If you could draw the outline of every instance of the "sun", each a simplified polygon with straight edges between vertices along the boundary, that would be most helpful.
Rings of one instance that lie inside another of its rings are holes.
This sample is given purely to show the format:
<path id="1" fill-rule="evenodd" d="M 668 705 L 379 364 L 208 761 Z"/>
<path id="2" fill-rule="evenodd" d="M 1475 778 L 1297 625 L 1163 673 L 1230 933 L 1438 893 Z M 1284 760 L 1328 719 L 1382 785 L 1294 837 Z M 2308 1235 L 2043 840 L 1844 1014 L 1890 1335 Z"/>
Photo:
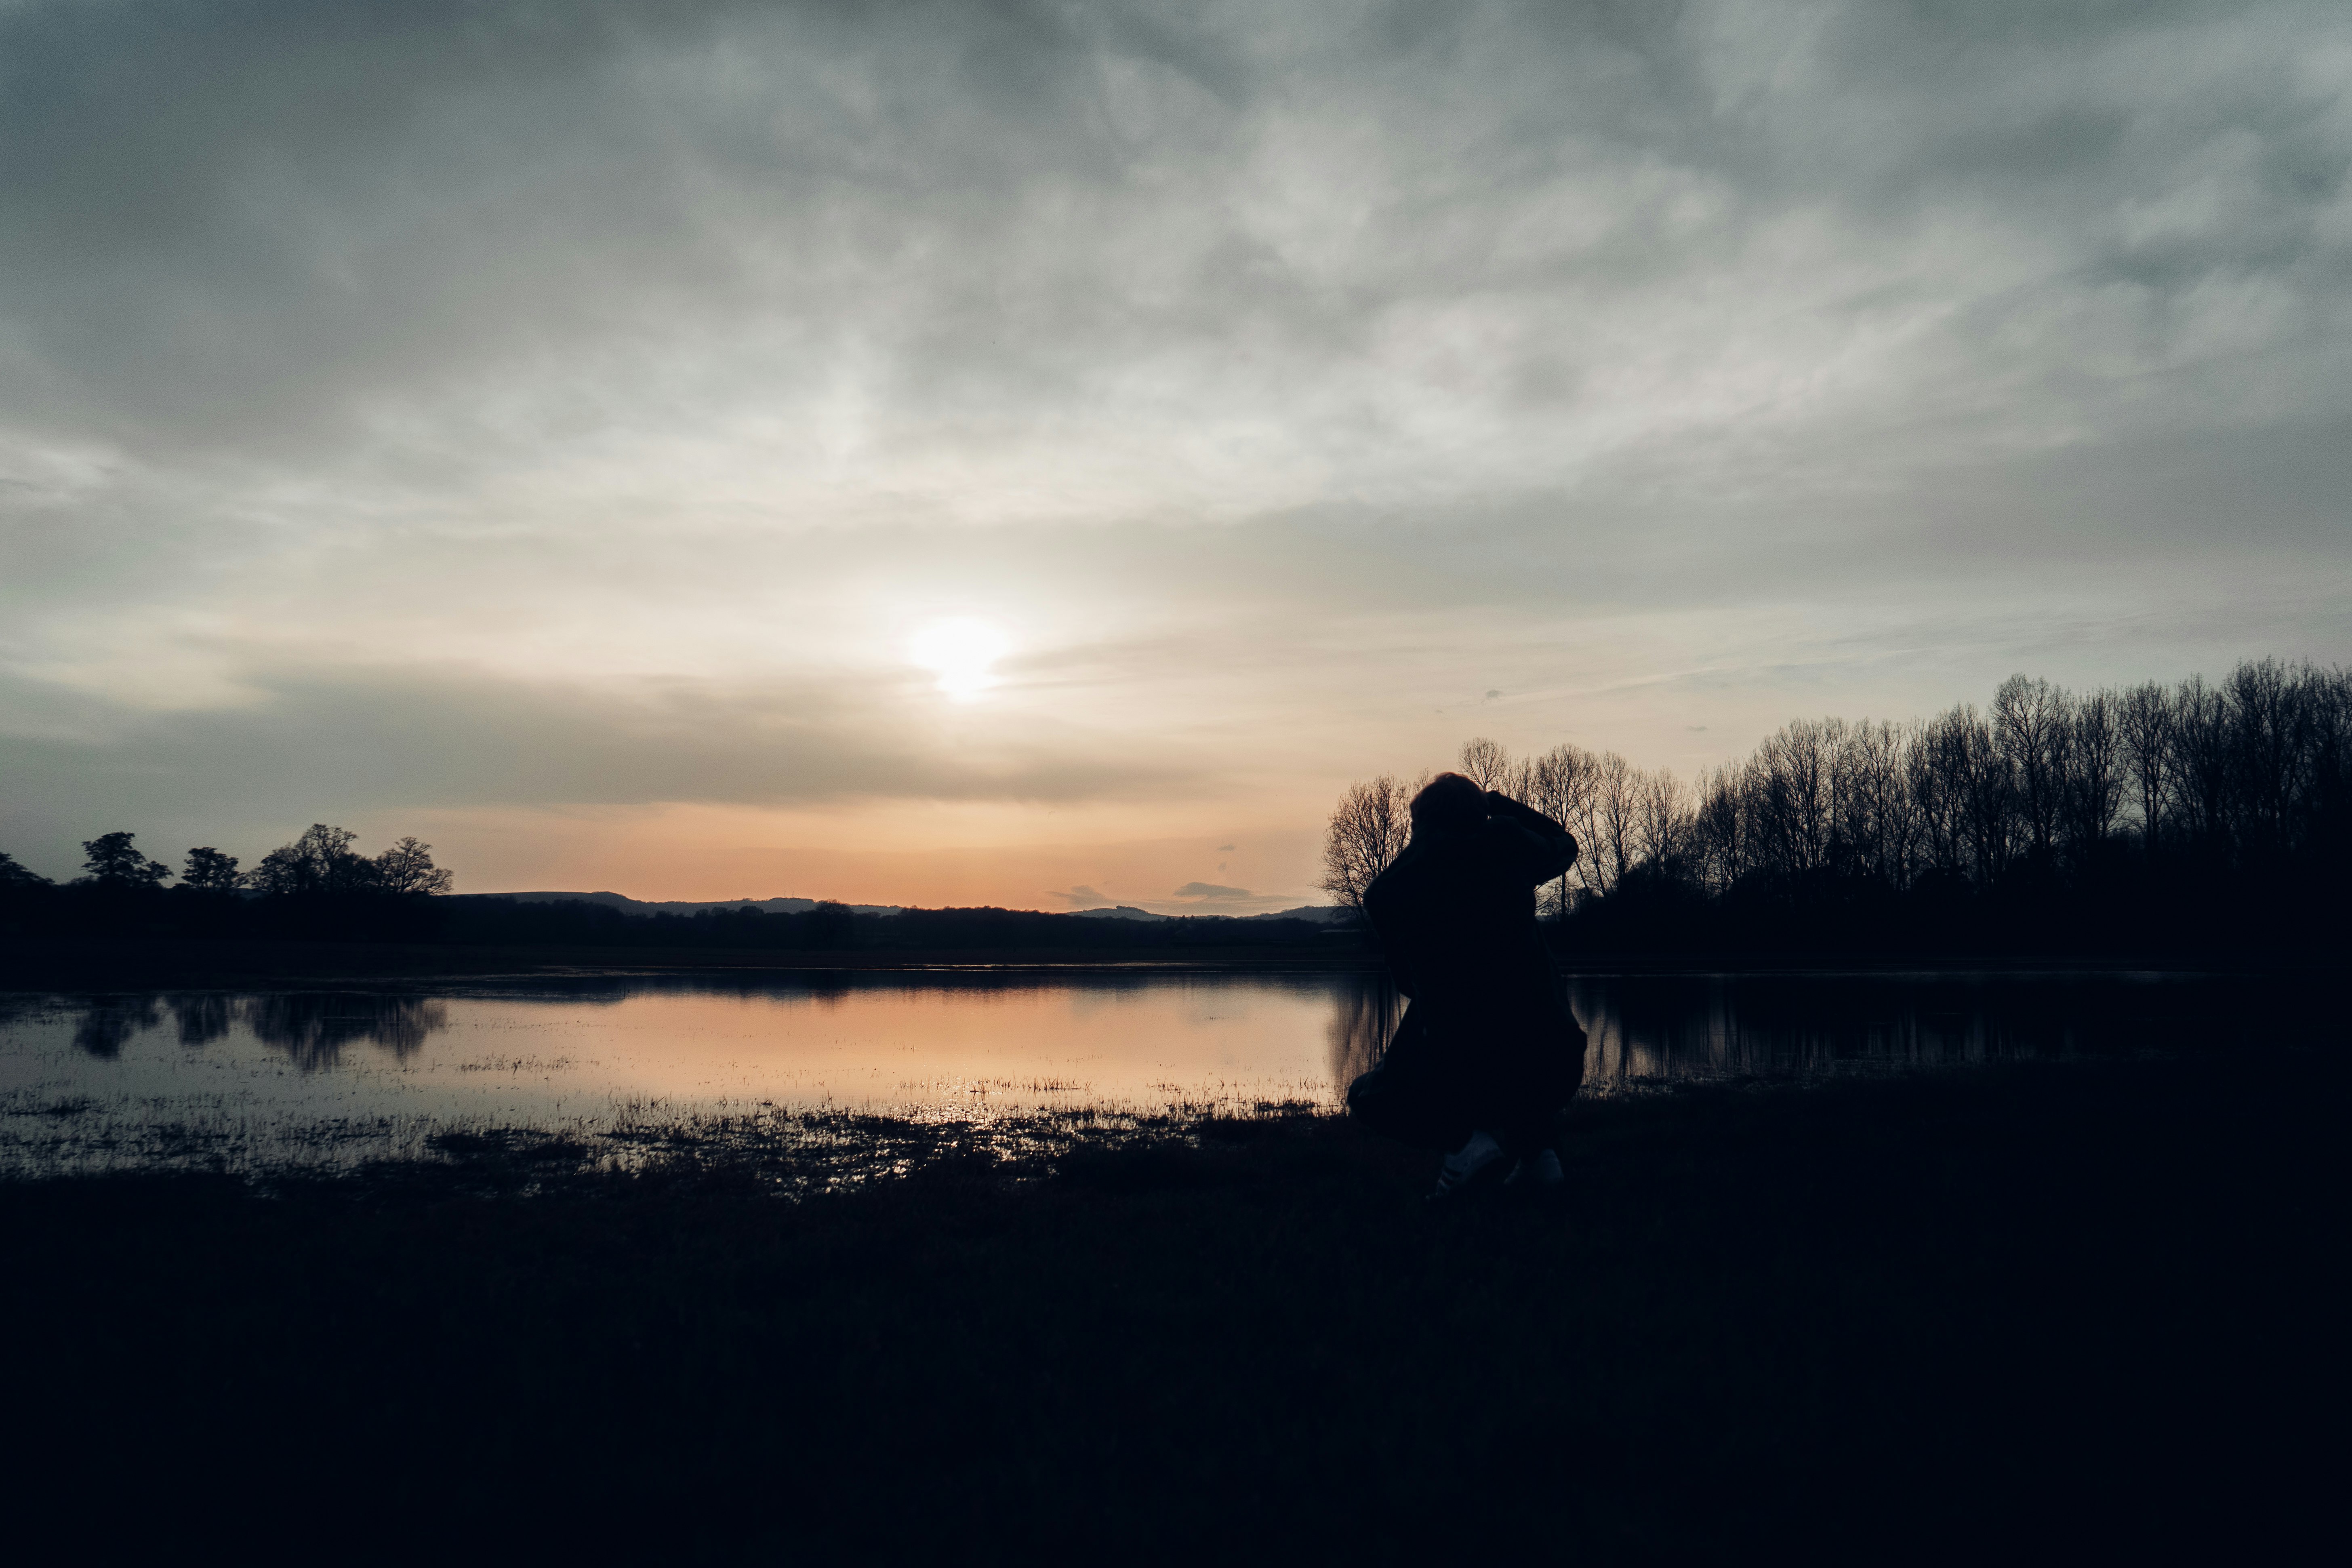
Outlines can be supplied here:
<path id="1" fill-rule="evenodd" d="M 999 681 L 991 668 L 1008 650 L 1008 638 L 993 626 L 972 617 L 957 617 L 931 623 L 915 636 L 908 648 L 912 663 L 936 672 L 938 689 L 953 700 L 970 700 Z"/>

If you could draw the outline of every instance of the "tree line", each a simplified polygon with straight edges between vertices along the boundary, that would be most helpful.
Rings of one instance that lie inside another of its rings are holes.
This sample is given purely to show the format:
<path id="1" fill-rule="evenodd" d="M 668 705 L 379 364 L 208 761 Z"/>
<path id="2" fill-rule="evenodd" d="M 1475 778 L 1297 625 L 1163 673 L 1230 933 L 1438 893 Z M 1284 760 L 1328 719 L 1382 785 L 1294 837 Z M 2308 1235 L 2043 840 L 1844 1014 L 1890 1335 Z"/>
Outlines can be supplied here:
<path id="1" fill-rule="evenodd" d="M 751 907 L 638 915 L 584 900 L 520 902 L 491 895 L 450 900 L 443 933 L 450 942 L 491 945 L 578 946 L 606 948 L 817 952 L 864 950 L 934 952 L 1079 950 L 1098 951 L 1349 942 L 1349 935 L 1311 921 L 1200 916 L 1143 921 L 987 907 L 904 910 L 887 914 L 861 913 L 828 900 L 807 911 L 769 911 Z"/>
<path id="2" fill-rule="evenodd" d="M 76 937 L 136 935 L 362 936 L 413 939 L 438 928 L 435 897 L 452 890 L 453 873 L 434 864 L 430 846 L 407 836 L 373 857 L 356 851 L 357 834 L 341 826 L 316 823 L 292 842 L 268 852 L 251 870 L 241 868 L 238 858 L 208 845 L 188 849 L 179 873 L 140 849 L 134 832 L 116 830 L 82 842 L 85 874 L 60 886 L 34 872 L 0 851 L 0 929 L 16 937 Z"/>
<path id="3" fill-rule="evenodd" d="M 1748 757 L 1687 779 L 1568 744 L 1523 759 L 1483 737 L 1462 746 L 1458 770 L 1563 822 L 1584 849 L 1570 875 L 1543 891 L 1544 912 L 1602 945 L 1916 945 L 1925 941 L 1980 949 L 2304 942 L 2327 928 L 2352 860 L 2352 672 L 2268 659 L 2242 663 L 2224 679 L 2075 691 L 2021 674 L 2002 683 L 1985 710 L 1966 703 L 1915 722 L 1797 719 L 1769 737 Z M 1323 887 L 1350 906 L 1410 837 L 1405 806 L 1419 784 L 1387 774 L 1351 785 L 1336 805 L 1327 831 Z"/>

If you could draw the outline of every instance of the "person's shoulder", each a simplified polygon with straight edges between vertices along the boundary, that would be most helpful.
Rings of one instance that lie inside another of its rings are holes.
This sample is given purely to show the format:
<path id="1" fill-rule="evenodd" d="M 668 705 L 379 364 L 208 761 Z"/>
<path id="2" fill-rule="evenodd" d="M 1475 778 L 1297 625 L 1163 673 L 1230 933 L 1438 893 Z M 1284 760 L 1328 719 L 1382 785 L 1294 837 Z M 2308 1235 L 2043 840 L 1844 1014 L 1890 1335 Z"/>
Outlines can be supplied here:
<path id="1" fill-rule="evenodd" d="M 1488 817 L 1480 823 L 1475 834 L 1475 842 L 1480 850 L 1520 853 L 1528 846 L 1538 841 L 1531 831 L 1520 824 L 1500 817 Z"/>

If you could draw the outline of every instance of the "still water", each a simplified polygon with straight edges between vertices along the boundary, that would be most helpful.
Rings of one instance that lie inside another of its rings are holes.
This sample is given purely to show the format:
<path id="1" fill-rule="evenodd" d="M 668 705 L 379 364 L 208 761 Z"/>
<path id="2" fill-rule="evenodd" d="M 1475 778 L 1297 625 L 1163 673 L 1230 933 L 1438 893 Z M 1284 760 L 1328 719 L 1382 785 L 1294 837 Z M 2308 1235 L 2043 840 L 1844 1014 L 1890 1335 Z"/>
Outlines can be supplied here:
<path id="1" fill-rule="evenodd" d="M 1376 1060 L 1400 1005 L 1379 976 L 1355 973 L 992 973 L 981 972 L 646 978 L 438 984 L 432 989 L 0 996 L 0 1173 L 184 1166 L 247 1171 L 417 1155 L 436 1132 L 519 1126 L 583 1136 L 713 1117 L 841 1110 L 932 1120 L 978 1120 L 1073 1110 L 1118 1114 L 1244 1110 L 1269 1103 L 1337 1104 L 1348 1080 Z M 1588 1037 L 1587 1093 L 1622 1093 L 1679 1080 L 1804 1078 L 2197 1044 L 2235 1014 L 2229 982 L 2152 973 L 1575 976 L 1565 984 Z"/>

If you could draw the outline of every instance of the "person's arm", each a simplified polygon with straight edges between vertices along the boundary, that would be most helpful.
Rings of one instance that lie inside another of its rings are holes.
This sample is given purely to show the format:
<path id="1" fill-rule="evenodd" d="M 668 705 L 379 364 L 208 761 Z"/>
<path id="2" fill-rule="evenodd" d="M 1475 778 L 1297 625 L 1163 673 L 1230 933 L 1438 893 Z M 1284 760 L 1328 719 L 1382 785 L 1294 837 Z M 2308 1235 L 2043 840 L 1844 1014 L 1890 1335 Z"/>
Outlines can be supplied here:
<path id="1" fill-rule="evenodd" d="M 1488 816 L 1513 824 L 1532 840 L 1528 875 L 1531 885 L 1563 876 L 1579 857 L 1579 846 L 1571 834 L 1559 823 L 1499 792 L 1489 791 L 1486 799 Z"/>

